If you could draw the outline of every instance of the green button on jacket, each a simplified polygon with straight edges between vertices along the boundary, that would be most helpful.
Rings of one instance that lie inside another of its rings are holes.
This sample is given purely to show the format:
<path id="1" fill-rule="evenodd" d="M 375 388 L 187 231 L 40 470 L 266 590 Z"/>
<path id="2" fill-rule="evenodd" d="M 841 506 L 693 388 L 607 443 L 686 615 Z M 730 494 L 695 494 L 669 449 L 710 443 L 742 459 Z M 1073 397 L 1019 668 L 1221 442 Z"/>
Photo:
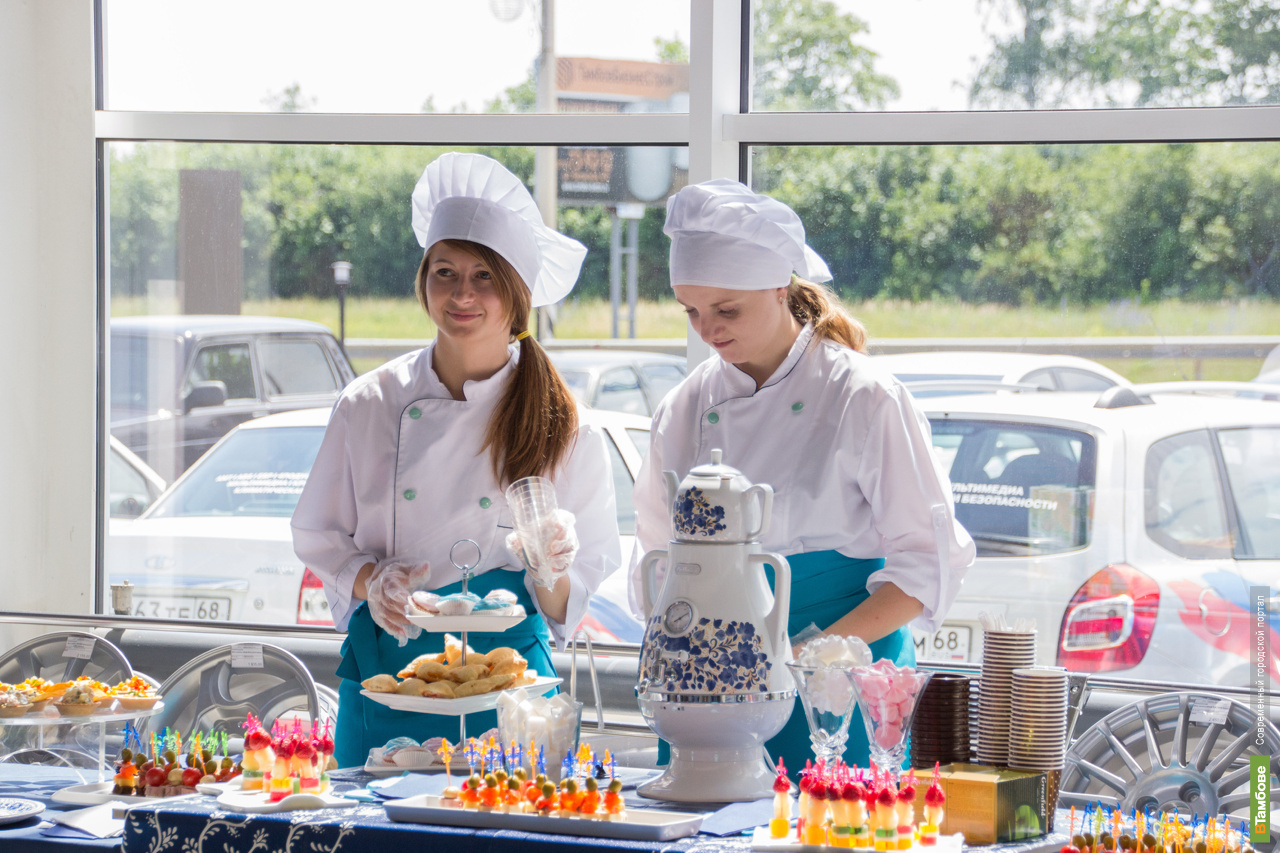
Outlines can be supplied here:
<path id="1" fill-rule="evenodd" d="M 419 419 L 422 413 L 420 409 L 416 407 L 410 409 L 408 413 L 411 419 Z"/>
<path id="2" fill-rule="evenodd" d="M 719 419 L 719 415 L 715 412 L 712 412 L 707 415 L 708 422 L 714 424 L 718 423 Z"/>
<path id="3" fill-rule="evenodd" d="M 413 489 L 409 489 L 404 491 L 403 495 L 406 500 L 411 501 L 416 498 L 416 493 Z"/>

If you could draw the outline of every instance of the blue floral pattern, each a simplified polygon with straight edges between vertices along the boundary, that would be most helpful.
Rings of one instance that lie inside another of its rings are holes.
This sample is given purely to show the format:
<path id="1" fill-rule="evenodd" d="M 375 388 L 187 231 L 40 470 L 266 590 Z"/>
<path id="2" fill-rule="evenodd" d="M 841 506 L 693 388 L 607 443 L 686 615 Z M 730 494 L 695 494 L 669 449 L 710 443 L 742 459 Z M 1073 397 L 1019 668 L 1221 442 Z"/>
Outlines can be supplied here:
<path id="1" fill-rule="evenodd" d="M 767 681 L 771 664 L 763 650 L 762 639 L 751 622 L 700 618 L 691 630 L 681 636 L 672 636 L 662 629 L 660 615 L 650 619 L 643 644 L 642 677 L 650 679 L 651 689 L 663 692 L 701 692 L 717 694 L 752 692 L 767 692 Z M 656 678 L 659 660 L 666 661 L 662 679 Z"/>
<path id="2" fill-rule="evenodd" d="M 688 536 L 700 535 L 711 536 L 726 529 L 724 522 L 725 511 L 722 506 L 710 504 L 701 489 L 694 487 L 682 491 L 675 502 L 674 522 L 678 533 Z"/>

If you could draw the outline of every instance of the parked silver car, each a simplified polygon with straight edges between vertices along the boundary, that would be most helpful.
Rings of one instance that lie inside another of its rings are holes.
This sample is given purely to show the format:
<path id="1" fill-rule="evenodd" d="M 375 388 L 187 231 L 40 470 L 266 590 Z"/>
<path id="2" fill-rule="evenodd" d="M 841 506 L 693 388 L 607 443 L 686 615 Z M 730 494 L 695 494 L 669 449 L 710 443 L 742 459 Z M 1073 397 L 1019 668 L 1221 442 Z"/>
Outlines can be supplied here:
<path id="1" fill-rule="evenodd" d="M 167 480 L 173 480 L 237 424 L 273 413 L 333 404 L 339 392 L 355 375 L 347 357 L 327 326 L 284 317 L 211 316 L 148 316 L 112 318 L 109 340 L 111 433 Z"/>
<path id="2" fill-rule="evenodd" d="M 957 392 L 944 387 L 952 383 L 968 383 L 974 385 L 973 391 L 979 391 L 983 385 L 1003 384 L 1013 386 L 1025 386 L 1028 390 L 1100 392 L 1117 385 L 1128 385 L 1128 380 L 1114 371 L 1094 361 L 1076 356 L 1004 352 L 933 351 L 872 356 L 873 360 L 909 386 L 916 398 L 950 395 Z"/>
<path id="3" fill-rule="evenodd" d="M 551 349 L 547 353 L 574 395 L 585 404 L 597 409 L 650 416 L 663 397 L 684 379 L 687 369 L 685 357 L 650 352 L 596 349 Z"/>

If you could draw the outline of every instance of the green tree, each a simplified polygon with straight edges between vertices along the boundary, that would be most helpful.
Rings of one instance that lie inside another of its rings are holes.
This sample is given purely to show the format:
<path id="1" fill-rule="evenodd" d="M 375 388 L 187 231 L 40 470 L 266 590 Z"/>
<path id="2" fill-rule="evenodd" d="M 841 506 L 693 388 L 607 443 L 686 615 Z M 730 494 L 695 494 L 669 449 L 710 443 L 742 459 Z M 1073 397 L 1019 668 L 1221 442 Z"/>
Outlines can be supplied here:
<path id="1" fill-rule="evenodd" d="M 317 98 L 302 95 L 301 85 L 296 81 L 279 92 L 271 92 L 260 101 L 273 112 L 306 112 L 315 107 L 318 102 Z"/>
<path id="2" fill-rule="evenodd" d="M 980 0 L 981 4 L 1014 31 L 1010 36 L 993 39 L 993 52 L 975 76 L 969 95 L 977 106 L 1043 108 L 1070 106 L 1169 106 L 1280 103 L 1280 6 L 1265 0 Z"/>
<path id="3" fill-rule="evenodd" d="M 754 105 L 756 109 L 788 111 L 813 110 L 832 111 L 882 106 L 900 94 L 895 80 L 873 71 L 876 53 L 856 43 L 856 38 L 868 32 L 865 22 L 847 13 L 841 13 L 830 0 L 756 0 L 753 4 L 753 53 Z"/>

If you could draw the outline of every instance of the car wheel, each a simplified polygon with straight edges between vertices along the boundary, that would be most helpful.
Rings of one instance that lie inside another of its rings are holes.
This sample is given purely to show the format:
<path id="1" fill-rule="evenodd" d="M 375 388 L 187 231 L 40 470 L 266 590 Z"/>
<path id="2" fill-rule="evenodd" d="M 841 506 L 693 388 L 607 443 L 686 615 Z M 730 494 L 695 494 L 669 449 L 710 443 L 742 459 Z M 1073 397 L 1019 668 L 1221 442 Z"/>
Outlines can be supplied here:
<path id="1" fill-rule="evenodd" d="M 1243 704 L 1217 695 L 1191 692 L 1162 694 L 1132 703 L 1109 714 L 1079 737 L 1067 752 L 1060 788 L 1059 805 L 1085 807 L 1092 803 L 1143 813 L 1171 810 L 1211 816 L 1227 813 L 1238 819 L 1248 819 L 1250 755 L 1272 755 L 1270 773 L 1275 776 L 1280 752 L 1280 731 L 1270 722 L 1262 723 L 1265 745 L 1256 744 L 1258 722 L 1255 712 Z"/>

